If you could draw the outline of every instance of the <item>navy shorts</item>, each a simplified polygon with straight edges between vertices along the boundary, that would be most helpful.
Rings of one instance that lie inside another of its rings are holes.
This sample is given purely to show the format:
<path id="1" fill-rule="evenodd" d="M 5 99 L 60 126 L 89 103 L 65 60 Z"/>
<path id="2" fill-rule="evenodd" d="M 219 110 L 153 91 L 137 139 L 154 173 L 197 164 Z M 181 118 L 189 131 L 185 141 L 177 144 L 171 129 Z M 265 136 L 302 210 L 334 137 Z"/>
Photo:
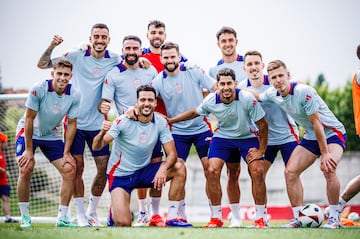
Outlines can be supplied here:
<path id="1" fill-rule="evenodd" d="M 212 134 L 210 130 L 205 132 L 197 134 L 191 135 L 179 135 L 173 134 L 175 145 L 177 151 L 178 157 L 183 159 L 185 162 L 189 154 L 192 144 L 194 144 L 198 154 L 199 158 L 207 157 L 209 149 L 209 146 L 212 138 Z"/>
<path id="2" fill-rule="evenodd" d="M 302 146 L 306 149 L 314 154 L 319 156 L 321 155 L 319 146 L 317 140 L 310 140 L 302 139 L 301 143 L 299 144 Z M 347 138 L 346 134 L 340 135 L 342 136 L 335 135 L 328 138 L 327 139 L 327 144 L 339 144 L 343 149 L 345 152 L 346 146 L 346 138 Z"/>
<path id="3" fill-rule="evenodd" d="M 10 197 L 10 186 L 8 185 L 0 185 L 0 196 L 3 195 Z"/>
<path id="4" fill-rule="evenodd" d="M 280 145 L 269 145 L 268 144 L 267 149 L 265 152 L 265 160 L 269 161 L 269 162 L 273 163 L 279 151 L 281 153 L 284 164 L 286 165 L 289 159 L 291 154 L 295 148 L 295 147 L 299 145 L 296 141 L 292 141 L 294 142 L 290 142 Z"/>
<path id="5" fill-rule="evenodd" d="M 162 149 L 162 144 L 160 140 L 158 140 L 153 150 L 152 157 L 152 158 L 156 158 L 161 157 L 163 156 Z"/>
<path id="6" fill-rule="evenodd" d="M 236 154 L 236 150 L 239 152 L 241 156 L 244 160 L 246 163 L 246 157 L 250 148 L 259 148 L 259 142 L 258 138 L 238 139 L 226 139 L 222 138 L 214 137 L 211 142 L 210 147 L 208 158 L 220 158 L 226 162 L 236 162 L 234 156 L 234 151 Z M 240 162 L 240 157 L 238 157 L 238 162 Z M 264 158 L 259 159 L 264 161 Z"/>
<path id="7" fill-rule="evenodd" d="M 64 148 L 64 144 L 62 140 L 49 141 L 47 140 L 40 140 L 34 139 L 32 140 L 33 144 L 33 153 L 35 153 L 36 148 L 39 147 L 48 160 L 51 162 L 55 160 L 59 159 L 63 157 Z M 25 150 L 25 140 L 22 136 L 17 139 L 15 144 L 16 150 L 16 156 L 18 157 L 22 155 Z"/>
<path id="8" fill-rule="evenodd" d="M 93 157 L 97 156 L 101 156 L 110 155 L 109 144 L 104 147 L 101 149 L 96 151 L 92 150 L 92 146 L 93 140 L 95 137 L 100 131 L 101 130 L 89 131 L 81 130 L 77 129 L 76 132 L 72 146 L 70 151 L 72 155 L 83 155 L 85 148 L 85 142 L 86 142 L 90 150 Z"/>
<path id="9" fill-rule="evenodd" d="M 239 149 L 232 149 L 231 151 L 230 149 L 230 154 L 227 161 L 225 162 L 230 163 L 240 163 L 241 157 Z"/>
<path id="10" fill-rule="evenodd" d="M 162 162 L 158 162 L 154 163 L 151 163 L 147 166 L 139 170 L 138 170 L 132 174 L 125 176 L 117 176 L 107 175 L 109 184 L 109 192 L 111 193 L 114 189 L 119 187 L 120 188 L 124 189 L 130 196 L 132 191 L 132 190 L 136 188 L 150 188 L 154 186 L 152 182 Z"/>

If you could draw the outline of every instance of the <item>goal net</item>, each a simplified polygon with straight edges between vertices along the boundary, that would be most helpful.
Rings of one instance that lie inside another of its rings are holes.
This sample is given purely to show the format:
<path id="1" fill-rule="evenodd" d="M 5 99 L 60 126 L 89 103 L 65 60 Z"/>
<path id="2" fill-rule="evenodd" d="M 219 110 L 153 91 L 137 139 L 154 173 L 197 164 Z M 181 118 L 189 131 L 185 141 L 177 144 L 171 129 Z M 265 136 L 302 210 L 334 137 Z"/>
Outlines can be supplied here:
<path id="1" fill-rule="evenodd" d="M 59 191 L 61 179 L 59 172 L 55 168 L 42 153 L 38 148 L 35 153 L 35 168 L 31 180 L 30 213 L 31 217 L 56 217 L 59 201 Z M 0 94 L 0 131 L 8 135 L 8 142 L 7 147 L 4 152 L 7 165 L 7 169 L 10 175 L 8 179 L 11 189 L 11 215 L 16 216 L 20 214 L 17 201 L 17 180 L 19 172 L 15 155 L 15 132 L 18 121 L 23 115 L 25 111 L 25 103 L 27 94 Z M 96 173 L 96 168 L 95 163 L 88 148 L 86 148 L 84 159 L 85 167 L 83 177 L 85 188 L 85 201 L 87 202 L 90 192 L 93 178 Z M 107 192 L 107 185 L 99 204 L 98 211 L 99 216 L 106 217 L 109 209 L 110 201 L 110 196 Z M 74 216 L 76 215 L 75 208 L 73 205 L 70 213 Z M 63 129 L 60 125 L 59 129 Z"/>

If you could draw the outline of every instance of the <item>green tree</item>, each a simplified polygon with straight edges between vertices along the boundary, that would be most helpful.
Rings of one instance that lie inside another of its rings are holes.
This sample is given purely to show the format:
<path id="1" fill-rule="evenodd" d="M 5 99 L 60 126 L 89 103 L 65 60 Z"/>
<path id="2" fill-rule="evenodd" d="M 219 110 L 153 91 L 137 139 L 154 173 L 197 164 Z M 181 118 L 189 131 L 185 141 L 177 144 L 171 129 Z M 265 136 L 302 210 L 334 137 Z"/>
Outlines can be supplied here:
<path id="1" fill-rule="evenodd" d="M 320 74 L 314 86 L 320 96 L 328 106 L 329 108 L 334 114 L 344 125 L 346 129 L 347 137 L 347 151 L 360 151 L 360 145 L 358 142 L 358 137 L 356 136 L 354 122 L 353 106 L 352 97 L 352 85 L 350 80 L 347 80 L 345 85 L 341 88 L 339 87 L 333 90 L 330 90 L 326 81 L 323 74 Z"/>
<path id="2" fill-rule="evenodd" d="M 6 111 L 6 112 L 4 120 L 4 127 L 6 127 L 7 128 L 9 132 L 15 132 L 17 125 L 17 124 L 20 119 L 24 114 L 25 110 L 25 108 L 11 107 Z"/>

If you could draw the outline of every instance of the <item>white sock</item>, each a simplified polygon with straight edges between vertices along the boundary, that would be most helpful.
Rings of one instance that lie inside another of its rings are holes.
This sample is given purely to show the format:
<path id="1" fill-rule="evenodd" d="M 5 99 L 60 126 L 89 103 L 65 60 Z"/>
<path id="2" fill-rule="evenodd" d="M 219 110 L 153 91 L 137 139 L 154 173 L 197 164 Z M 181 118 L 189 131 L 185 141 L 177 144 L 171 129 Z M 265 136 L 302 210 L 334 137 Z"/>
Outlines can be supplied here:
<path id="1" fill-rule="evenodd" d="M 294 219 L 299 219 L 299 212 L 302 208 L 304 206 L 298 206 L 296 207 L 292 207 L 293 215 L 294 215 Z"/>
<path id="2" fill-rule="evenodd" d="M 152 214 L 150 215 L 154 216 L 152 215 L 156 215 L 160 214 L 160 204 L 161 198 L 159 197 L 150 197 L 151 205 L 151 210 Z"/>
<path id="3" fill-rule="evenodd" d="M 262 218 L 264 218 L 265 221 L 266 217 L 265 219 L 266 212 L 265 205 L 255 205 L 255 220 Z"/>
<path id="4" fill-rule="evenodd" d="M 222 210 L 221 205 L 217 205 L 215 206 L 211 206 L 211 210 L 212 218 L 218 218 L 221 222 L 222 220 Z"/>
<path id="5" fill-rule="evenodd" d="M 329 218 L 331 218 L 331 217 L 337 220 L 339 219 L 339 213 L 338 209 L 340 207 L 337 205 L 329 205 Z"/>
<path id="6" fill-rule="evenodd" d="M 67 215 L 68 210 L 68 206 L 60 205 L 59 204 L 58 213 L 58 218 L 60 218 Z"/>
<path id="7" fill-rule="evenodd" d="M 231 208 L 232 218 L 238 221 L 241 221 L 240 206 L 240 204 L 238 203 L 232 203 L 234 204 L 229 204 L 230 208 Z"/>
<path id="8" fill-rule="evenodd" d="M 95 214 L 96 214 L 96 210 L 99 203 L 99 201 L 101 197 L 99 196 L 95 196 L 91 194 L 90 193 L 89 202 L 89 203 L 86 214 L 88 215 Z"/>
<path id="9" fill-rule="evenodd" d="M 21 215 L 22 216 L 30 216 L 29 213 L 29 202 L 19 202 L 18 204 L 20 209 Z"/>
<path id="10" fill-rule="evenodd" d="M 74 198 L 75 204 L 77 211 L 77 216 L 78 220 L 82 219 L 86 219 L 85 211 L 84 206 L 84 198 L 82 197 L 77 197 L 79 198 Z"/>
<path id="11" fill-rule="evenodd" d="M 138 199 L 139 211 L 140 212 L 142 212 L 147 213 L 148 209 L 147 211 L 147 200 L 146 198 L 144 199 Z"/>
<path id="12" fill-rule="evenodd" d="M 186 211 L 186 204 L 184 200 L 180 200 L 179 208 L 178 212 L 178 216 L 179 218 L 187 220 Z"/>
<path id="13" fill-rule="evenodd" d="M 176 219 L 178 216 L 179 201 L 169 201 L 168 214 L 167 220 L 169 220 Z"/>
<path id="14" fill-rule="evenodd" d="M 339 212 L 341 212 L 345 206 L 347 202 L 341 197 L 340 196 L 338 206 Z"/>
<path id="15" fill-rule="evenodd" d="M 208 199 L 208 204 L 210 211 L 210 218 L 214 217 L 213 216 L 212 211 L 211 205 L 212 207 L 211 201 L 212 200 Z"/>

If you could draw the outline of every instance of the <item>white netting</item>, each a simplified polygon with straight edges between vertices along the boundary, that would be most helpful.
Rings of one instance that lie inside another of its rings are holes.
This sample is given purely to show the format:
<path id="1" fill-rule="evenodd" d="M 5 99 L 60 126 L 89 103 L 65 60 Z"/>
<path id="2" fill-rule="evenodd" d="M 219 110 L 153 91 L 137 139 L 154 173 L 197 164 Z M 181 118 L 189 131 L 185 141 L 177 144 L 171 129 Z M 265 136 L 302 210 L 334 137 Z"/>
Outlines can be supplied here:
<path id="1" fill-rule="evenodd" d="M 57 211 L 59 200 L 59 190 L 61 177 L 56 169 L 46 158 L 39 149 L 37 149 L 35 155 L 36 166 L 32 176 L 31 183 L 30 212 L 32 216 L 57 216 Z M 11 206 L 13 215 L 17 215 L 18 211 L 17 200 L 17 189 L 16 187 L 18 175 L 18 168 L 15 156 L 15 133 L 17 122 L 24 113 L 25 109 L 25 100 L 28 94 L 14 95 L 6 95 L 2 94 L 0 97 L 0 130 L 9 136 L 8 145 L 5 151 L 5 156 L 7 164 L 7 168 L 11 174 L 8 180 L 11 187 Z M 96 172 L 95 164 L 88 148 L 86 148 L 84 161 L 85 165 L 83 178 L 85 186 L 85 198 L 87 199 L 90 193 L 91 183 Z M 106 215 L 110 202 L 110 198 L 105 187 L 105 193 L 101 199 L 98 211 L 100 215 Z"/>

